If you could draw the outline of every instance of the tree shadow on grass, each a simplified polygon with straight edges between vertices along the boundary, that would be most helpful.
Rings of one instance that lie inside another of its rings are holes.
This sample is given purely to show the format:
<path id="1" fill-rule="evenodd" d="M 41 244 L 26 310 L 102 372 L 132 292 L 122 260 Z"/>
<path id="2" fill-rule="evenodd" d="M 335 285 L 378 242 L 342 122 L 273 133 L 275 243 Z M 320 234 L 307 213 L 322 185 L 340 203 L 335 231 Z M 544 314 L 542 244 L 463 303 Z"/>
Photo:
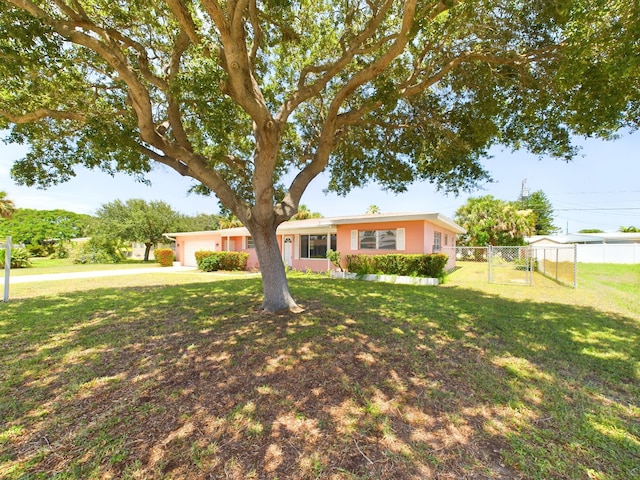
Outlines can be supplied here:
<path id="1" fill-rule="evenodd" d="M 574 306 L 511 301 L 465 289 L 435 289 L 341 281 L 312 277 L 292 280 L 294 295 L 307 309 L 300 315 L 263 315 L 255 308 L 261 296 L 259 280 L 236 280 L 162 288 L 102 289 L 87 293 L 10 303 L 0 328 L 3 357 L 0 446 L 0 478 L 48 478 L 54 473 L 66 478 L 342 478 L 347 479 L 482 478 L 633 478 L 640 453 L 638 365 L 640 336 L 639 320 Z"/>

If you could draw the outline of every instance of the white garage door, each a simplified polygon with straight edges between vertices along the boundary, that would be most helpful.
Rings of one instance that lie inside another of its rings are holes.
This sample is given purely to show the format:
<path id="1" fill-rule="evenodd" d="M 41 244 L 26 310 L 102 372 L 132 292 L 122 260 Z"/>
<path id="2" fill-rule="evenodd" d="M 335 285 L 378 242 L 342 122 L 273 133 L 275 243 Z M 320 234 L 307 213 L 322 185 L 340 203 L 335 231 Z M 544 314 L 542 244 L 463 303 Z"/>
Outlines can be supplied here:
<path id="1" fill-rule="evenodd" d="M 198 266 L 195 257 L 195 252 L 202 250 L 215 250 L 215 243 L 212 241 L 205 241 L 201 240 L 197 241 L 193 241 L 186 240 L 184 243 L 184 266 Z"/>

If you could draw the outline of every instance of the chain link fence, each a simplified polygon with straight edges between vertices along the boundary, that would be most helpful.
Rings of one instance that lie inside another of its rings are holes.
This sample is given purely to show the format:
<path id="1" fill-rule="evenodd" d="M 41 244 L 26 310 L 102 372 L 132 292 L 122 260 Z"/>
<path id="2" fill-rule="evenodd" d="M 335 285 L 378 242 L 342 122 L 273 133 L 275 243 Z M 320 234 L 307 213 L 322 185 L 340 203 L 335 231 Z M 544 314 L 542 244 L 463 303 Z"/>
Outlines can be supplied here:
<path id="1" fill-rule="evenodd" d="M 460 247 L 456 247 L 456 262 L 488 263 L 488 282 L 498 284 L 532 285 L 534 280 L 533 272 L 538 272 L 562 284 L 577 288 L 577 257 L 575 245 L 564 245 L 560 246 L 546 246 L 542 247 L 520 246 Z"/>
<path id="2" fill-rule="evenodd" d="M 478 262 L 483 263 L 488 261 L 488 247 L 456 247 L 456 260 L 466 262 Z"/>
<path id="3" fill-rule="evenodd" d="M 533 255 L 535 259 L 537 271 L 559 283 L 576 288 L 577 288 L 577 246 L 575 245 L 551 246 L 538 246 L 532 247 Z"/>
<path id="4" fill-rule="evenodd" d="M 500 284 L 508 284 L 533 285 L 533 274 L 534 266 L 531 247 L 509 246 L 490 246 L 488 249 L 488 271 L 489 283 Z"/>

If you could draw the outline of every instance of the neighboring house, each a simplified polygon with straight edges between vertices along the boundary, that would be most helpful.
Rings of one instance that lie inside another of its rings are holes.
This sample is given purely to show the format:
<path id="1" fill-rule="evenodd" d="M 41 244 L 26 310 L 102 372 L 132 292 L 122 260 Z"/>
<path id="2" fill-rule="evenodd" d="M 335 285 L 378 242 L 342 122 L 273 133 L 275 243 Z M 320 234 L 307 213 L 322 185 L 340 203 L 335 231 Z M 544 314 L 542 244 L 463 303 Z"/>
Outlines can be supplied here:
<path id="1" fill-rule="evenodd" d="M 139 242 L 132 242 L 131 249 L 127 251 L 127 257 L 130 258 L 139 260 L 144 258 L 144 254 L 146 249 L 145 243 Z M 155 261 L 154 253 L 154 249 L 167 248 L 173 249 L 173 245 L 169 243 L 157 243 L 151 247 L 149 254 L 149 261 Z"/>
<path id="2" fill-rule="evenodd" d="M 538 235 L 526 238 L 525 239 L 529 244 L 534 245 L 574 244 L 619 244 L 640 243 L 640 232 L 612 232 L 610 233 L 594 233 L 555 235 Z"/>
<path id="3" fill-rule="evenodd" d="M 455 252 L 456 236 L 466 231 L 450 219 L 438 213 L 392 213 L 381 214 L 309 219 L 285 222 L 277 228 L 277 237 L 284 264 L 296 270 L 321 272 L 334 268 L 325 256 L 328 249 L 340 252 L 343 258 L 348 254 L 431 253 L 441 252 L 449 255 L 447 270 L 455 267 Z M 196 266 L 195 252 L 202 250 L 219 251 L 244 251 L 249 254 L 248 269 L 260 269 L 251 236 L 245 226 L 213 231 L 168 233 L 164 236 L 174 241 L 177 261 L 186 266 Z"/>
<path id="4" fill-rule="evenodd" d="M 131 247 L 127 249 L 124 253 L 127 258 L 135 259 L 139 260 L 143 259 L 146 247 L 145 243 L 137 242 L 132 242 Z M 158 243 L 153 246 L 152 247 L 149 254 L 149 261 L 154 261 L 154 249 L 161 248 L 168 248 L 173 249 L 174 247 L 171 243 L 167 242 L 168 243 Z M 78 244 L 83 243 L 88 241 L 92 237 L 81 237 L 77 238 L 69 239 L 74 244 Z"/>
<path id="5" fill-rule="evenodd" d="M 616 263 L 633 264 L 640 263 L 640 232 L 614 232 L 612 233 L 575 234 L 540 236 L 533 236 L 525 239 L 531 246 L 542 248 L 550 246 L 562 246 L 575 245 L 577 250 L 577 261 L 584 263 Z"/>

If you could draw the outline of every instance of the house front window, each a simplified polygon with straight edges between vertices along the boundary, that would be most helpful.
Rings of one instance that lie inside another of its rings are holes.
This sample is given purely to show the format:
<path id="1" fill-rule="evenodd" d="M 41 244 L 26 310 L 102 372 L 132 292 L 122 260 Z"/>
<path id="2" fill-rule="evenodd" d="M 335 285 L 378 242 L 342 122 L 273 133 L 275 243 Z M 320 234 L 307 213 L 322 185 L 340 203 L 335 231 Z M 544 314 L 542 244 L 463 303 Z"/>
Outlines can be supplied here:
<path id="1" fill-rule="evenodd" d="M 396 236 L 397 238 L 396 230 L 368 230 L 359 232 L 359 249 L 396 250 Z"/>
<path id="2" fill-rule="evenodd" d="M 440 252 L 441 250 L 441 232 L 434 232 L 433 252 L 434 253 Z"/>
<path id="3" fill-rule="evenodd" d="M 252 236 L 248 236 L 246 242 L 246 248 L 249 249 L 255 249 L 255 245 Z"/>
<path id="4" fill-rule="evenodd" d="M 330 234 L 330 244 L 328 247 L 327 235 L 300 235 L 300 258 L 326 258 L 326 253 L 329 248 L 335 251 L 337 248 L 337 238 L 336 234 Z"/>

